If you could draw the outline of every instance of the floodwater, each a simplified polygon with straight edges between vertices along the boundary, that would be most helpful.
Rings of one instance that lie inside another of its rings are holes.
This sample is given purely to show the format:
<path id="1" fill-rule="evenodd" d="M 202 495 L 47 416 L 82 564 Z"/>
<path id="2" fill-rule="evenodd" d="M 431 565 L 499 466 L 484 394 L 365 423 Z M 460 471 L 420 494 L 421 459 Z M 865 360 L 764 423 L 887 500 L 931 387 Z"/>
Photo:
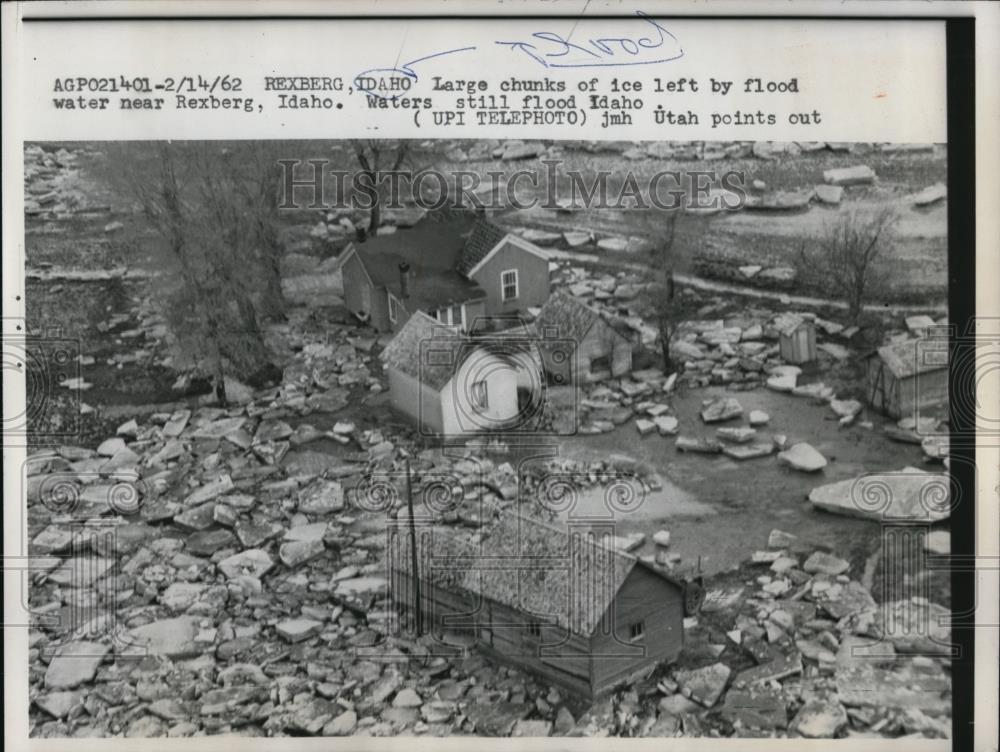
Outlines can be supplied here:
<path id="1" fill-rule="evenodd" d="M 682 390 L 670 399 L 684 436 L 711 437 L 718 426 L 747 425 L 746 415 L 757 408 L 770 414 L 770 424 L 756 430 L 763 441 L 778 433 L 788 436 L 789 443 L 808 442 L 827 458 L 829 465 L 818 473 L 802 473 L 781 464 L 775 456 L 739 461 L 724 456 L 677 452 L 674 437 L 639 436 L 632 420 L 608 434 L 566 437 L 560 444 L 561 454 L 581 460 L 605 459 L 612 454 L 627 454 L 655 469 L 663 485 L 662 490 L 648 493 L 641 503 L 626 511 L 614 512 L 618 535 L 641 531 L 647 534 L 647 542 L 636 554 L 652 553 L 651 535 L 661 528 L 671 531 L 671 551 L 680 554 L 685 563 L 700 561 L 705 574 L 713 574 L 738 565 L 756 551 L 765 547 L 770 530 L 776 528 L 798 535 L 803 544 L 829 548 L 844 555 L 851 550 L 872 550 L 877 544 L 880 530 L 876 523 L 813 510 L 806 497 L 813 487 L 871 472 L 897 470 L 907 466 L 924 467 L 920 446 L 892 442 L 880 432 L 884 420 L 877 416 L 863 415 L 875 423 L 875 428 L 840 427 L 830 407 L 765 389 L 733 393 L 722 387 Z M 743 407 L 745 417 L 709 427 L 698 416 L 704 400 L 722 396 L 735 397 Z M 605 509 L 605 489 L 597 488 L 580 495 L 578 506 L 588 514 Z"/>

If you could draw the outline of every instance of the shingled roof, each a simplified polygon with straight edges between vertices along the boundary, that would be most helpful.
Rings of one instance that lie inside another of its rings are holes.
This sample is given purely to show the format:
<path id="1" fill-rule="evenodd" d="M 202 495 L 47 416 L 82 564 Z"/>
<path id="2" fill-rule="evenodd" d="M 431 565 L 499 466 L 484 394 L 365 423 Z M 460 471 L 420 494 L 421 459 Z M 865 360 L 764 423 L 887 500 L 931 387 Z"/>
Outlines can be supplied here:
<path id="1" fill-rule="evenodd" d="M 419 539 L 421 578 L 450 590 L 460 590 L 497 602 L 584 636 L 592 634 L 635 566 L 641 566 L 680 588 L 680 583 L 664 572 L 614 548 L 611 543 L 583 533 L 571 535 L 567 528 L 548 524 L 516 514 L 506 514 L 484 531 L 479 543 L 445 528 L 434 528 L 432 535 L 424 528 Z M 398 555 L 392 557 L 392 565 L 400 571 L 411 572 L 408 536 L 401 535 Z"/>
<path id="2" fill-rule="evenodd" d="M 407 307 L 413 309 L 432 310 L 485 298 L 487 293 L 476 283 L 468 279 L 457 270 L 466 242 L 476 221 L 467 215 L 444 221 L 422 221 L 412 229 L 402 229 L 391 235 L 378 236 L 352 246 L 375 285 L 386 289 L 398 298 L 402 298 L 399 265 L 404 262 L 409 265 L 409 294 Z"/>
<path id="3" fill-rule="evenodd" d="M 562 340 L 570 339 L 578 344 L 582 342 L 595 323 L 600 321 L 628 342 L 635 334 L 624 320 L 601 312 L 560 291 L 551 295 L 543 306 L 534 322 L 535 329 L 541 338 L 541 347 L 546 348 L 545 342 L 552 337 Z"/>
<path id="4" fill-rule="evenodd" d="M 813 324 L 814 322 L 799 314 L 791 313 L 778 316 L 774 322 L 774 327 L 782 336 L 792 336 L 803 325 L 808 323 Z"/>
<path id="5" fill-rule="evenodd" d="M 443 388 L 452 377 L 460 360 L 471 351 L 468 338 L 453 328 L 442 324 L 421 311 L 416 311 L 408 320 L 386 347 L 381 356 L 386 365 L 397 369 L 403 373 L 419 380 L 424 384 L 436 390 Z"/>
<path id="6" fill-rule="evenodd" d="M 460 273 L 467 276 L 478 263 L 483 260 L 496 245 L 501 242 L 508 233 L 496 225 L 481 217 L 475 224 L 466 241 L 456 267 Z"/>
<path id="7" fill-rule="evenodd" d="M 935 371 L 948 367 L 948 338 L 923 338 L 911 339 L 878 348 L 877 354 L 896 378 L 906 378 L 917 374 Z"/>

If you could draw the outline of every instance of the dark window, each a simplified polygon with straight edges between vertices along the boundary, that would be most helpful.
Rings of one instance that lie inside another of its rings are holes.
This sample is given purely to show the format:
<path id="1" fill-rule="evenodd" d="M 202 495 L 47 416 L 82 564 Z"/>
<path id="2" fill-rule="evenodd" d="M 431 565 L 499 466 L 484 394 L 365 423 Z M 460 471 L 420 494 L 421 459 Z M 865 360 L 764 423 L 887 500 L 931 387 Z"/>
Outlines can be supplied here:
<path id="1" fill-rule="evenodd" d="M 541 637 L 541 624 L 538 622 L 529 622 L 527 626 L 527 632 L 530 636 L 535 637 Z"/>
<path id="2" fill-rule="evenodd" d="M 641 640 L 644 636 L 644 622 L 640 621 L 630 625 L 629 632 L 629 639 L 632 641 Z"/>
<path id="3" fill-rule="evenodd" d="M 518 278 L 518 271 L 516 269 L 512 270 L 503 271 L 501 275 L 502 299 L 504 301 L 512 300 L 518 297 L 519 293 Z"/>
<path id="4" fill-rule="evenodd" d="M 610 355 L 596 357 L 591 359 L 590 364 L 590 369 L 591 373 L 596 373 L 611 372 L 612 359 Z"/>
<path id="5" fill-rule="evenodd" d="M 471 387 L 471 399 L 474 407 L 482 410 L 489 408 L 488 391 L 487 382 L 484 380 L 474 381 Z"/>

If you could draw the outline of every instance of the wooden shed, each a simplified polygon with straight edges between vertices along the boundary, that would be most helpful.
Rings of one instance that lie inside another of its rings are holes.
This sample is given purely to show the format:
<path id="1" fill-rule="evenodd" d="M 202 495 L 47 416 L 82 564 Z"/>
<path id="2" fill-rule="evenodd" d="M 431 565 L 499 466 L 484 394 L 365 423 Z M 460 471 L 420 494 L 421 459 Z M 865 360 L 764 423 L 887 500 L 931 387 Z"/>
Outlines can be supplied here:
<path id="1" fill-rule="evenodd" d="M 559 527 L 510 513 L 482 532 L 479 542 L 443 527 L 418 527 L 419 598 L 424 632 L 462 634 L 493 659 L 519 666 L 590 699 L 644 674 L 659 662 L 674 660 L 682 649 L 685 585 L 659 568 L 611 547 L 610 534 L 598 538 L 585 528 Z M 417 598 L 406 522 L 391 531 L 388 549 L 391 594 L 402 615 L 412 621 Z"/>
<path id="2" fill-rule="evenodd" d="M 917 417 L 922 411 L 947 405 L 949 397 L 948 386 L 948 340 L 944 337 L 910 339 L 884 346 L 869 354 L 866 359 L 866 381 L 868 402 L 874 408 L 894 418 Z"/>
<path id="3" fill-rule="evenodd" d="M 794 364 L 801 364 L 815 361 L 817 356 L 815 321 L 798 315 L 787 315 L 778 318 L 775 323 L 779 338 L 780 355 L 784 361 Z"/>
<path id="4" fill-rule="evenodd" d="M 551 381 L 561 384 L 593 382 L 624 375 L 631 371 L 633 351 L 636 346 L 634 335 L 624 322 L 611 318 L 561 291 L 552 295 L 542 308 L 534 324 L 540 338 L 540 345 L 546 373 Z"/>

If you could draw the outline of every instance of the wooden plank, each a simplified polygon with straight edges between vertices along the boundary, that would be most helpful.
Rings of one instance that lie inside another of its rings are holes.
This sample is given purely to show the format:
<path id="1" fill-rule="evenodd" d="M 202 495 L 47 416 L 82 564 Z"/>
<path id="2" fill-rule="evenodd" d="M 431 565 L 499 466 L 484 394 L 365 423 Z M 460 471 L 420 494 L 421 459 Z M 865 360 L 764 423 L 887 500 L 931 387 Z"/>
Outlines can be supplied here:
<path id="1" fill-rule="evenodd" d="M 683 645 L 683 595 L 679 587 L 642 568 L 636 568 L 628 577 L 591 640 L 593 660 L 592 674 L 594 686 L 601 687 L 639 669 L 676 656 Z M 641 621 L 645 625 L 643 638 L 635 642 L 630 641 L 630 626 Z"/>
<path id="2" fill-rule="evenodd" d="M 497 661 L 508 665 L 512 665 L 526 670 L 531 673 L 539 675 L 588 699 L 592 698 L 593 694 L 590 682 L 541 662 L 529 660 L 524 657 L 510 654 L 490 648 L 484 645 L 480 647 L 484 654 Z"/>

